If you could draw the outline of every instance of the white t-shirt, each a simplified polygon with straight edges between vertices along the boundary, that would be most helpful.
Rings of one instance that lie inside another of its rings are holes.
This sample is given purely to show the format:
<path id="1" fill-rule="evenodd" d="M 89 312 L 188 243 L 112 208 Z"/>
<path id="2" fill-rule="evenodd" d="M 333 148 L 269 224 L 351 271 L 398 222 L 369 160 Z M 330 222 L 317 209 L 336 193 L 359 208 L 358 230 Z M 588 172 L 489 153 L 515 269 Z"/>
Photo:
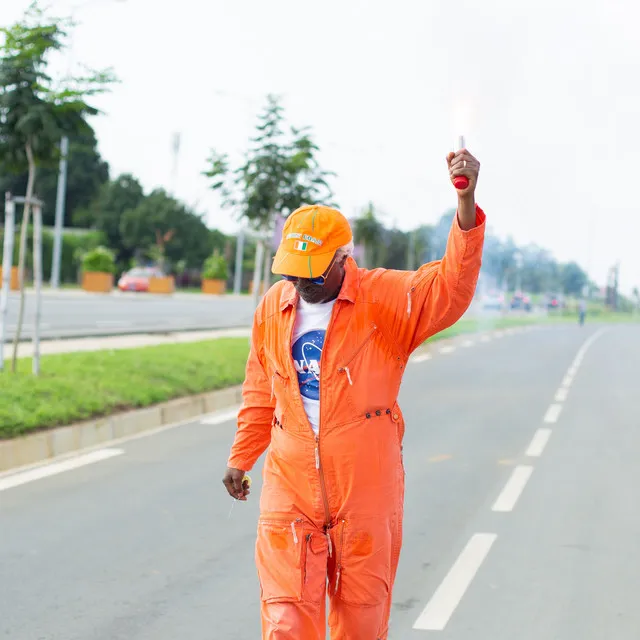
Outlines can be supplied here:
<path id="1" fill-rule="evenodd" d="M 298 375 L 298 383 L 303 404 L 310 423 L 317 436 L 319 432 L 320 392 L 320 363 L 326 332 L 335 300 L 325 303 L 311 304 L 299 299 L 291 346 L 294 365 Z"/>

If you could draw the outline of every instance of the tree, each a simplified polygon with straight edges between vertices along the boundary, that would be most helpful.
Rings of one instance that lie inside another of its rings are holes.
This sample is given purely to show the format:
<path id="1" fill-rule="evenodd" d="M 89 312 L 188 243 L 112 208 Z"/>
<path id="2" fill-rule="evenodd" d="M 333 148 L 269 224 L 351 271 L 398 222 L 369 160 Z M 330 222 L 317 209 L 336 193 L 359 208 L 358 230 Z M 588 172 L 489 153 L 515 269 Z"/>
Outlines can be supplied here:
<path id="1" fill-rule="evenodd" d="M 251 141 L 252 145 L 245 155 L 245 162 L 234 170 L 230 170 L 227 154 L 221 154 L 213 150 L 208 160 L 209 168 L 202 173 L 212 180 L 211 188 L 221 193 L 223 206 L 238 209 L 240 218 L 246 219 L 251 227 L 266 237 L 273 231 L 278 216 L 286 216 L 303 204 L 331 204 L 332 194 L 326 178 L 334 174 L 321 170 L 316 157 L 319 148 L 314 144 L 308 127 L 298 129 L 291 127 L 286 135 L 283 111 L 276 96 L 268 95 L 266 108 L 258 117 L 257 134 Z M 268 242 L 263 281 L 268 282 L 268 271 L 271 262 Z M 259 281 L 256 288 L 256 296 L 259 289 Z M 258 244 L 265 246 L 263 239 Z"/>
<path id="2" fill-rule="evenodd" d="M 18 175 L 27 171 L 26 200 L 21 225 L 18 263 L 20 287 L 20 304 L 13 347 L 12 372 L 16 371 L 17 353 L 24 313 L 24 267 L 29 219 L 38 165 L 54 165 L 58 154 L 58 142 L 63 135 L 73 136 L 93 133 L 86 118 L 99 112 L 85 101 L 88 97 L 104 91 L 113 78 L 109 73 L 91 73 L 87 76 L 66 78 L 58 87 L 46 71 L 51 52 L 62 50 L 71 21 L 57 18 L 46 18 L 35 2 L 30 6 L 22 19 L 10 27 L 0 29 L 4 37 L 0 61 L 0 154 L 7 169 Z"/>
<path id="3" fill-rule="evenodd" d="M 561 271 L 561 279 L 563 292 L 567 295 L 581 296 L 584 287 L 588 282 L 588 275 L 574 262 L 570 262 L 562 266 Z"/>
<path id="4" fill-rule="evenodd" d="M 122 174 L 115 179 L 102 185 L 97 196 L 86 209 L 78 209 L 74 216 L 74 225 L 88 227 L 101 231 L 105 234 L 108 244 L 116 253 L 118 264 L 121 269 L 126 268 L 133 254 L 127 243 L 125 243 L 121 235 L 121 224 L 124 214 L 139 207 L 145 197 L 143 189 L 138 180 L 130 174 Z"/>
<path id="5" fill-rule="evenodd" d="M 209 167 L 203 174 L 212 180 L 211 188 L 220 192 L 223 199 L 223 207 L 239 207 L 241 218 L 245 218 L 255 230 L 270 231 L 278 215 L 287 216 L 302 204 L 329 203 L 333 196 L 326 178 L 334 174 L 321 170 L 316 158 L 318 148 L 312 141 L 309 127 L 298 129 L 291 127 L 289 135 L 285 135 L 283 109 L 275 96 L 270 95 L 263 113 L 259 115 L 256 136 L 251 139 L 252 147 L 246 152 L 244 164 L 230 172 L 227 154 L 220 154 L 213 150 L 208 160 Z"/>
<path id="6" fill-rule="evenodd" d="M 68 213 L 68 226 L 74 226 L 77 219 L 76 212 L 87 208 L 98 195 L 101 186 L 109 180 L 109 168 L 98 152 L 96 138 L 92 132 L 85 135 L 79 135 L 70 140 L 67 171 L 66 202 L 65 209 Z M 58 178 L 58 168 L 54 166 L 43 166 L 37 171 L 34 190 L 43 202 L 43 225 L 54 226 Z M 0 194 L 8 191 L 15 194 L 25 194 L 29 172 L 18 175 L 12 175 L 4 168 L 0 158 Z"/>
<path id="7" fill-rule="evenodd" d="M 367 207 L 357 219 L 356 218 L 354 233 L 356 241 L 363 246 L 364 253 L 363 260 L 365 268 L 371 268 L 381 266 L 384 259 L 383 233 L 384 228 L 376 213 L 373 203 L 369 203 Z"/>
<path id="8" fill-rule="evenodd" d="M 188 209 L 161 189 L 157 189 L 141 200 L 137 207 L 125 210 L 122 215 L 120 226 L 121 241 L 128 251 L 142 259 L 164 262 L 165 259 L 174 264 L 181 260 L 185 261 L 185 267 L 199 267 L 212 252 L 212 238 L 209 230 L 201 217 Z"/>

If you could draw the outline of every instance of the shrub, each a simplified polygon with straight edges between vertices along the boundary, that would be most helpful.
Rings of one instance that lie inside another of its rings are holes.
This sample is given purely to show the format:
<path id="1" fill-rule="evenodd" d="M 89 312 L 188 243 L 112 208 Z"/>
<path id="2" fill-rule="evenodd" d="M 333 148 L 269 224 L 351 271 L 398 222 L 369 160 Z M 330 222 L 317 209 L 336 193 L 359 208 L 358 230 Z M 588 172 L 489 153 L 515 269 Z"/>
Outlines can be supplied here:
<path id="1" fill-rule="evenodd" d="M 86 272 L 90 272 L 115 273 L 115 257 L 113 252 L 105 247 L 101 246 L 82 254 L 82 269 Z"/>
<path id="2" fill-rule="evenodd" d="M 224 257 L 214 252 L 205 262 L 203 266 L 203 271 L 202 275 L 203 279 L 222 280 L 226 281 L 228 277 L 228 272 L 227 263 Z"/>

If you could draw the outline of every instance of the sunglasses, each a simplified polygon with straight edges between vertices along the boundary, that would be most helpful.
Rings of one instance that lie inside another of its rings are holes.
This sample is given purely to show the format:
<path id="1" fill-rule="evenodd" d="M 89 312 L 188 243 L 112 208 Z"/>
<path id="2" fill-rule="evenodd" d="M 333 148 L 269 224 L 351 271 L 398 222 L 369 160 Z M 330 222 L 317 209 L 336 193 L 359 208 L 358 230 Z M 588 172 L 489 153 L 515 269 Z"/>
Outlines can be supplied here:
<path id="1" fill-rule="evenodd" d="M 328 267 L 325 271 L 323 275 L 313 278 L 302 278 L 294 276 L 282 275 L 283 279 L 290 282 L 296 282 L 299 280 L 306 280 L 310 282 L 315 285 L 322 286 L 325 284 L 327 276 L 333 267 L 336 260 L 336 253 L 331 262 Z"/>

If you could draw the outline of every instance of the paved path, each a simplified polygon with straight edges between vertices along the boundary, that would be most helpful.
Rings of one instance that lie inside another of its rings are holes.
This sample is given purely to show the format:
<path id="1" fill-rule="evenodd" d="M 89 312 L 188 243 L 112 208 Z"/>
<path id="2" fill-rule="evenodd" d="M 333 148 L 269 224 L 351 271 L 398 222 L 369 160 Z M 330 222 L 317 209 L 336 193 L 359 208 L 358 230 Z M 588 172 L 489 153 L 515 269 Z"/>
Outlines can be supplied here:
<path id="1" fill-rule="evenodd" d="M 417 355 L 407 370 L 400 397 L 407 421 L 405 456 L 407 481 L 405 539 L 394 597 L 391 640 L 438 637 L 447 640 L 490 638 L 498 640 L 636 640 L 640 627 L 636 596 L 640 562 L 640 513 L 637 508 L 640 407 L 636 382 L 640 377 L 640 326 L 615 326 L 602 333 L 595 327 L 566 326 L 511 330 L 487 341 L 471 336 Z M 234 429 L 233 415 L 226 412 L 177 428 L 138 438 L 44 471 L 53 475 L 31 482 L 30 476 L 0 478 L 0 564 L 4 589 L 0 604 L 0 636 L 20 640 L 255 640 L 259 637 L 258 596 L 253 557 L 260 469 L 254 469 L 254 499 L 233 508 L 220 483 Z"/>
<path id="2" fill-rule="evenodd" d="M 236 329 L 199 330 L 184 332 L 175 332 L 160 334 L 140 334 L 86 338 L 76 338 L 57 340 L 49 340 L 41 342 L 41 355 L 47 355 L 74 352 L 86 352 L 117 349 L 126 349 L 166 344 L 185 343 L 229 337 L 249 337 L 251 333 L 250 328 L 239 328 Z M 18 357 L 30 357 L 33 353 L 33 342 L 26 342 L 19 345 Z M 11 357 L 13 348 L 11 344 L 4 344 L 4 355 L 7 362 Z"/>

